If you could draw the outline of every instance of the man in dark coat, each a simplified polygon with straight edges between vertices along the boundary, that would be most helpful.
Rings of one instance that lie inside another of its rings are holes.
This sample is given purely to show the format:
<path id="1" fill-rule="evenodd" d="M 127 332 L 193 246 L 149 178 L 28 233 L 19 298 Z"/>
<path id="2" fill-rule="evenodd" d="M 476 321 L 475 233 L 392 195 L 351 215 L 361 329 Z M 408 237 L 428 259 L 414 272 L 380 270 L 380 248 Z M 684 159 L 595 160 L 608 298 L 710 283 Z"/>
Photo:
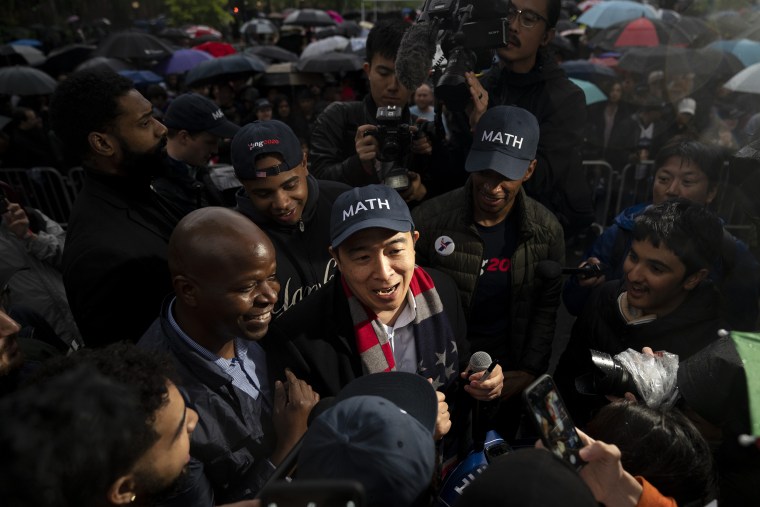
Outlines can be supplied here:
<path id="1" fill-rule="evenodd" d="M 86 345 L 96 346 L 122 340 L 136 341 L 160 312 L 162 298 L 171 291 L 166 252 L 168 238 L 178 218 L 174 209 L 150 190 L 150 179 L 161 163 L 162 149 L 165 143 L 166 128 L 152 116 L 152 105 L 133 86 L 132 81 L 112 72 L 87 70 L 73 74 L 58 86 L 52 100 L 51 115 L 54 132 L 72 154 L 80 158 L 87 174 L 85 184 L 76 201 L 70 217 L 62 269 L 64 282 L 71 309 Z"/>
<path id="2" fill-rule="evenodd" d="M 179 223 L 169 242 L 169 259 L 175 296 L 166 300 L 160 316 L 139 341 L 138 347 L 167 353 L 173 361 L 191 405 L 198 412 L 201 421 L 192 437 L 190 455 L 203 465 L 187 478 L 184 491 L 203 490 L 207 480 L 211 485 L 216 503 L 235 502 L 254 497 L 306 430 L 306 417 L 319 398 L 308 385 L 289 372 L 280 373 L 269 367 L 270 357 L 257 342 L 267 333 L 279 289 L 273 245 L 262 231 L 248 219 L 235 211 L 217 207 L 207 207 L 191 212 Z M 185 505 L 179 501 L 170 505 Z"/>
<path id="3" fill-rule="evenodd" d="M 236 176 L 244 186 L 237 193 L 237 210 L 246 215 L 267 233 L 275 245 L 278 273 L 281 287 L 274 313 L 276 319 L 294 305 L 325 284 L 334 276 L 335 263 L 329 252 L 329 226 L 331 207 L 336 198 L 350 187 L 339 182 L 315 179 L 307 170 L 307 159 L 294 132 L 285 124 L 277 120 L 253 122 L 243 127 L 232 141 L 232 161 Z"/>

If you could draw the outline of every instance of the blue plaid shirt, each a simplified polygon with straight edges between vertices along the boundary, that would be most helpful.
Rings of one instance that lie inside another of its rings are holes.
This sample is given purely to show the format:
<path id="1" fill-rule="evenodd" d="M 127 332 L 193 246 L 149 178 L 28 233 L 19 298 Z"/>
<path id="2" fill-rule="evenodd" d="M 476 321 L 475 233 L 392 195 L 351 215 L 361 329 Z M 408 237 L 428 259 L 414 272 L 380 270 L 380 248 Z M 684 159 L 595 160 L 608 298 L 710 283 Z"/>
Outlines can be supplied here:
<path id="1" fill-rule="evenodd" d="M 190 348 L 204 358 L 216 364 L 221 370 L 232 378 L 233 385 L 253 398 L 257 400 L 261 393 L 266 410 L 271 413 L 271 394 L 266 367 L 266 355 L 264 350 L 257 342 L 238 338 L 234 339 L 235 357 L 229 360 L 216 355 L 193 340 L 181 329 L 174 318 L 173 311 L 175 299 L 171 301 L 169 308 L 168 319 L 171 326 Z"/>

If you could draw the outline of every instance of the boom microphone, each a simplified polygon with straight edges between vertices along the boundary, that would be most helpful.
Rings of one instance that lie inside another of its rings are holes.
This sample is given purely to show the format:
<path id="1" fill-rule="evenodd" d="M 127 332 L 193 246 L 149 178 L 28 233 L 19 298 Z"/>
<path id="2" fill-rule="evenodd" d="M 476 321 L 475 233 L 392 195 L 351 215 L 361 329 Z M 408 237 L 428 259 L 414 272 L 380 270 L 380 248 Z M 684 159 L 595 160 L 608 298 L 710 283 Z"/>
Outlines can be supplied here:
<path id="1" fill-rule="evenodd" d="M 395 68 L 398 81 L 409 91 L 414 92 L 428 77 L 435 53 L 437 32 L 431 25 L 425 22 L 419 22 L 410 26 L 403 35 L 397 55 Z"/>
<path id="2" fill-rule="evenodd" d="M 563 267 L 558 262 L 549 260 L 542 260 L 537 264 L 535 272 L 538 277 L 545 280 L 552 280 L 558 278 L 562 275 L 576 275 L 584 279 L 601 277 L 605 275 L 607 266 L 603 264 L 587 264 L 582 267 L 574 268 Z"/>

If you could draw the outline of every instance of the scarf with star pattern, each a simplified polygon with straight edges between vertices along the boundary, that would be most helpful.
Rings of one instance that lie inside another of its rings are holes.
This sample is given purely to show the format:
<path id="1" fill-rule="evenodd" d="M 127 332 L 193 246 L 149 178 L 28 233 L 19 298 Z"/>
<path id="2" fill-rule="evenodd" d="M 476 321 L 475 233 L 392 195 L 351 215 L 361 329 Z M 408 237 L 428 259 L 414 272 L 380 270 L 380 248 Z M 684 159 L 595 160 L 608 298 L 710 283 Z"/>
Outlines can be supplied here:
<path id="1" fill-rule="evenodd" d="M 455 337 L 431 277 L 420 266 L 415 266 L 409 289 L 415 299 L 416 313 L 412 328 L 418 360 L 417 373 L 426 378 L 432 378 L 434 388 L 447 387 L 458 375 L 458 357 Z M 365 374 L 387 371 L 395 371 L 395 363 L 389 339 L 384 327 L 374 312 L 365 306 L 351 291 L 343 277 L 341 277 L 342 286 L 348 301 L 354 328 L 357 346 Z"/>

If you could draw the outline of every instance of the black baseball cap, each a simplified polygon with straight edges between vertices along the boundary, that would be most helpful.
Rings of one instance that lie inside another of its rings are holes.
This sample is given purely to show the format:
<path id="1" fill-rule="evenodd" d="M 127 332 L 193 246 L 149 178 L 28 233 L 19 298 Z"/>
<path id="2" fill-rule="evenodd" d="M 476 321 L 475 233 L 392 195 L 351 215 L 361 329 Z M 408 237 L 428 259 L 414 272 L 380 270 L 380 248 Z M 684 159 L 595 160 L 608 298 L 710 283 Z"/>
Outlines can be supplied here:
<path id="1" fill-rule="evenodd" d="M 345 240 L 352 235 L 364 229 L 377 227 L 388 229 L 398 232 L 408 232 L 414 230 L 414 224 L 408 207 L 406 203 L 396 190 L 381 184 L 352 188 L 340 195 L 333 204 L 331 215 L 330 234 L 332 247 L 336 248 Z"/>
<path id="2" fill-rule="evenodd" d="M 255 103 L 255 107 L 256 111 L 269 108 L 270 110 L 272 107 L 272 105 L 269 100 L 265 98 L 260 98 L 262 99 L 258 99 Z"/>
<path id="3" fill-rule="evenodd" d="M 539 123 L 533 114 L 524 109 L 512 106 L 498 106 L 487 110 L 482 116 L 476 125 L 472 145 L 465 164 L 465 169 L 469 172 L 477 172 L 490 169 L 512 180 L 522 179 L 530 164 L 535 159 L 539 137 Z"/>
<path id="4" fill-rule="evenodd" d="M 189 132 L 208 132 L 222 138 L 231 138 L 236 134 L 240 127 L 227 119 L 219 106 L 205 96 L 195 93 L 188 93 L 179 96 L 172 101 L 165 114 L 163 120 L 166 127 L 178 130 L 185 130 Z"/>
<path id="5" fill-rule="evenodd" d="M 303 160 L 303 154 L 300 141 L 289 126 L 278 120 L 267 120 L 265 121 L 255 121 L 242 127 L 234 137 L 231 146 L 231 156 L 233 168 L 238 179 L 243 180 L 248 180 L 273 176 L 297 167 Z M 283 163 L 266 171 L 256 170 L 255 162 L 258 157 L 265 154 L 279 154 L 283 159 Z"/>

